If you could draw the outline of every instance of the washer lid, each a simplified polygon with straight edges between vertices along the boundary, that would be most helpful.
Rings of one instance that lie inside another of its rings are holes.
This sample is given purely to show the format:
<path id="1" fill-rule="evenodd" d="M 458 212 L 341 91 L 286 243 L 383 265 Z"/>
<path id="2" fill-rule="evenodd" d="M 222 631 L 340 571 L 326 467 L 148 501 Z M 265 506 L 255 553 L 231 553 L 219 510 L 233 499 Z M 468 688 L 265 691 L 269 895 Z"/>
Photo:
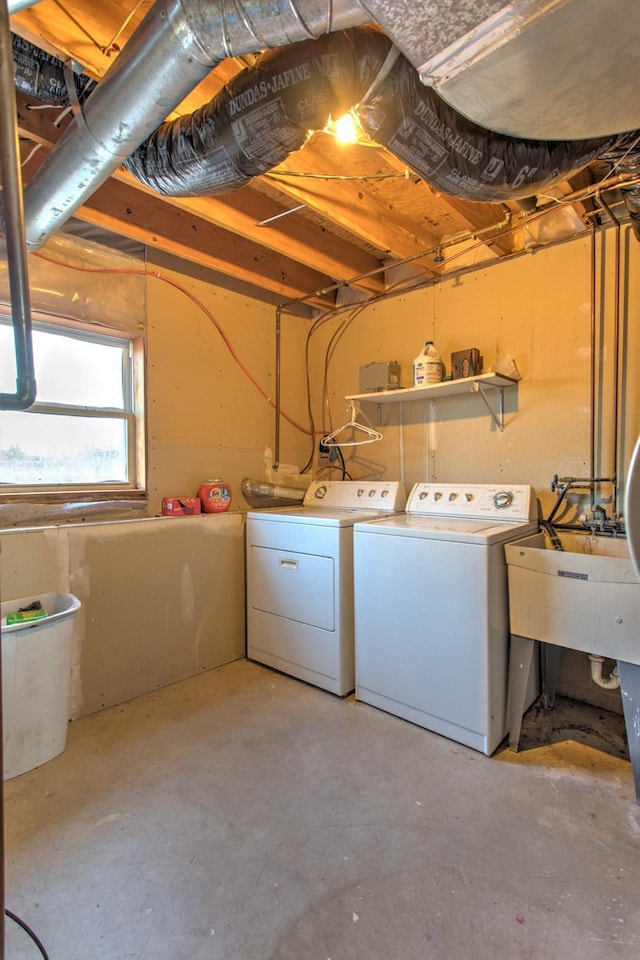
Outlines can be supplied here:
<path id="1" fill-rule="evenodd" d="M 515 522 L 459 518 L 433 517 L 403 514 L 369 523 L 360 523 L 356 525 L 354 532 L 419 538 L 474 543 L 486 545 L 512 539 L 516 536 L 522 536 L 537 529 L 537 522 Z"/>
<path id="2" fill-rule="evenodd" d="M 374 520 L 380 517 L 388 517 L 390 512 L 379 510 L 349 509 L 336 507 L 332 508 L 308 506 L 307 507 L 277 508 L 269 508 L 257 511 L 248 511 L 247 519 L 260 520 L 271 522 L 304 524 L 316 526 L 327 526 L 350 527 L 359 521 L 368 520 Z"/>

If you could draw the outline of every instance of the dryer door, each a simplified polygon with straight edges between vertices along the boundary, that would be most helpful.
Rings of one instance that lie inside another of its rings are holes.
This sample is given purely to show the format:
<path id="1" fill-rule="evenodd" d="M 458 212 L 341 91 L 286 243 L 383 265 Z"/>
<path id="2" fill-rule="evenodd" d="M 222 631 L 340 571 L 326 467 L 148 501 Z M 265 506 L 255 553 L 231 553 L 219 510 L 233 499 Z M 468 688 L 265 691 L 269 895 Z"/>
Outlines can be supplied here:
<path id="1" fill-rule="evenodd" d="M 332 632 L 335 628 L 334 558 L 253 545 L 249 549 L 250 579 L 250 604 L 253 609 Z"/>

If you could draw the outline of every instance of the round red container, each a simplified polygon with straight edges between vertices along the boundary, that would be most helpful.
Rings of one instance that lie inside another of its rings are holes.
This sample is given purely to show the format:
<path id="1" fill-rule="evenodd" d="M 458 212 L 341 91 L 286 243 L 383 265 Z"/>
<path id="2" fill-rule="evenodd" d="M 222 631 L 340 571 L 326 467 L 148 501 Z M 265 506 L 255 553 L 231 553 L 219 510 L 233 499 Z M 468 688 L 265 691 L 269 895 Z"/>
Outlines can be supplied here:
<path id="1" fill-rule="evenodd" d="M 203 512 L 210 513 L 216 513 L 228 510 L 232 499 L 232 494 L 230 486 L 219 479 L 205 481 L 199 488 L 197 494 L 201 501 L 201 507 Z"/>

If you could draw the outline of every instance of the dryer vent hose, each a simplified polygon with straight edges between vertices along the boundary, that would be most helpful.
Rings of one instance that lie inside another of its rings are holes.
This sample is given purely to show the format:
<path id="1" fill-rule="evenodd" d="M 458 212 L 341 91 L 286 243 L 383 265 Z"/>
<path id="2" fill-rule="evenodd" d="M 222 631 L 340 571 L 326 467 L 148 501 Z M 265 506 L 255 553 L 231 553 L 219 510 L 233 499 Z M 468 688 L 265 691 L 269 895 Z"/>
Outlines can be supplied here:
<path id="1" fill-rule="evenodd" d="M 295 487 L 286 486 L 270 482 L 244 479 L 241 485 L 242 494 L 247 498 L 260 498 L 271 499 L 275 498 L 302 502 L 306 491 Z"/>

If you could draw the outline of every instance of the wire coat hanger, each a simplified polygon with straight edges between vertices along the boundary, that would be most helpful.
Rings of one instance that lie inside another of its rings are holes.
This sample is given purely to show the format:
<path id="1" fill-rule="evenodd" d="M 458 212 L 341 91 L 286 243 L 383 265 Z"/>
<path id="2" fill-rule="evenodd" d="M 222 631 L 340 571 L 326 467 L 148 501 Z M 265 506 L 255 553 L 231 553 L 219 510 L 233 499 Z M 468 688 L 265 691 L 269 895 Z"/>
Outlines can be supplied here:
<path id="1" fill-rule="evenodd" d="M 379 441 L 383 439 L 383 434 L 367 425 L 360 423 L 356 420 L 356 405 L 352 401 L 346 409 L 350 410 L 350 419 L 341 426 L 329 434 L 323 437 L 321 442 L 326 446 L 351 446 L 362 445 Z M 354 433 L 361 433 L 365 436 L 361 439 L 354 439 L 339 441 L 335 440 L 342 432 L 350 430 Z"/>

